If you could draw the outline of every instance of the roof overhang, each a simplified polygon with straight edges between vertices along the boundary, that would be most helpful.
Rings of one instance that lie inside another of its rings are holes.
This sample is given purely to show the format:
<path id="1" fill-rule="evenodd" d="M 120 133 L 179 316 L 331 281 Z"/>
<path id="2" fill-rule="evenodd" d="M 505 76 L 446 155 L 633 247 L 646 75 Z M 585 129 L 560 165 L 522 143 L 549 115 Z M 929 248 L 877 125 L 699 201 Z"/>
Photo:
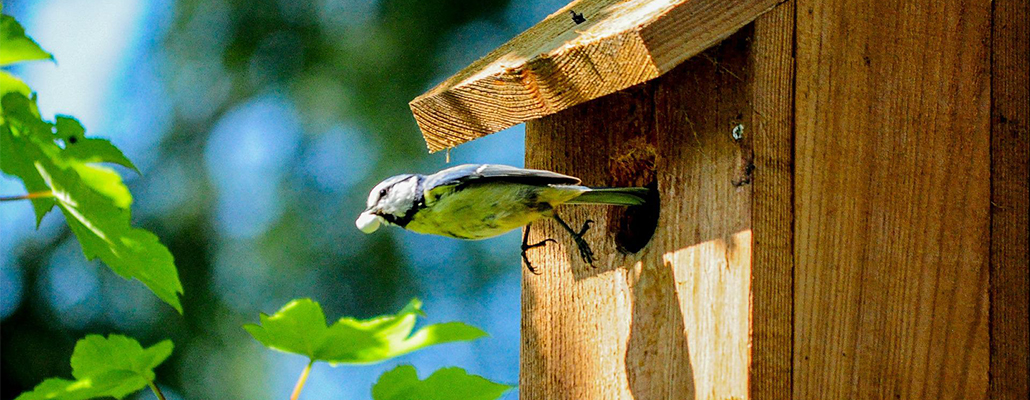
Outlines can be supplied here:
<path id="1" fill-rule="evenodd" d="M 689 58 L 720 42 L 783 0 L 576 0 L 409 103 L 424 137 L 430 152 L 436 152 L 501 130 L 529 120 L 549 115 L 573 106 L 658 77 Z"/>

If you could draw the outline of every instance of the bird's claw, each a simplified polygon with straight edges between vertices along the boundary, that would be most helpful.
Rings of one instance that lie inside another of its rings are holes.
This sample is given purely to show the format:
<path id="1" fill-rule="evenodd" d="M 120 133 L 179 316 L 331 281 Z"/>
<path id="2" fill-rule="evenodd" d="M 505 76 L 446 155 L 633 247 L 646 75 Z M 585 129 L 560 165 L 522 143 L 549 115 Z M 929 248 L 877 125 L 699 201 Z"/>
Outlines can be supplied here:
<path id="1" fill-rule="evenodd" d="M 541 247 L 545 245 L 549 242 L 557 242 L 553 239 L 549 238 L 541 241 L 534 244 L 528 244 L 528 239 L 530 227 L 528 224 L 525 230 L 524 230 L 522 243 L 521 246 L 521 256 L 525 263 L 528 270 L 535 275 L 540 275 L 540 273 L 534 268 L 532 264 L 529 260 L 526 254 L 527 250 L 538 247 Z"/>
<path id="2" fill-rule="evenodd" d="M 531 263 L 528 258 L 524 249 L 521 254 L 522 258 L 525 263 L 527 268 L 532 274 L 537 275 L 541 275 L 541 273 L 536 270 Z"/>
<path id="3" fill-rule="evenodd" d="M 534 244 L 525 244 L 525 243 L 521 245 L 521 255 L 523 259 L 526 264 L 528 270 L 535 275 L 540 275 L 540 273 L 533 267 L 526 254 L 526 251 L 530 249 L 543 246 L 550 242 L 557 243 L 554 239 L 549 238 Z"/>

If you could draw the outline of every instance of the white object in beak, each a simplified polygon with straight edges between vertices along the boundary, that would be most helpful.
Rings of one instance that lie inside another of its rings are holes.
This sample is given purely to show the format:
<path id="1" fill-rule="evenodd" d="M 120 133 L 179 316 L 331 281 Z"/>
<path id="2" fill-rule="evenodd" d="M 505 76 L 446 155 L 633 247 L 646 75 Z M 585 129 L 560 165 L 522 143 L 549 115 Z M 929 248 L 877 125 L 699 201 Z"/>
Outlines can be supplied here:
<path id="1" fill-rule="evenodd" d="M 358 229 L 367 234 L 371 233 L 377 230 L 383 221 L 382 217 L 375 215 L 367 211 L 362 213 L 356 221 L 356 225 Z"/>

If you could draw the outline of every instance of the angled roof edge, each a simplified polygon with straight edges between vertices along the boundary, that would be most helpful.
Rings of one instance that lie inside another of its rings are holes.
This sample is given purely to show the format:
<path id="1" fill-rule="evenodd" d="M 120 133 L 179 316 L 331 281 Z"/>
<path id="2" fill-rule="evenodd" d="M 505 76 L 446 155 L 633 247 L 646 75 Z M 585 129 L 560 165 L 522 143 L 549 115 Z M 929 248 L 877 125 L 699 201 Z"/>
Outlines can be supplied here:
<path id="1" fill-rule="evenodd" d="M 436 152 L 501 130 L 529 120 L 552 114 L 573 106 L 655 78 L 719 42 L 784 0 L 576 0 L 409 103 L 430 152 Z"/>

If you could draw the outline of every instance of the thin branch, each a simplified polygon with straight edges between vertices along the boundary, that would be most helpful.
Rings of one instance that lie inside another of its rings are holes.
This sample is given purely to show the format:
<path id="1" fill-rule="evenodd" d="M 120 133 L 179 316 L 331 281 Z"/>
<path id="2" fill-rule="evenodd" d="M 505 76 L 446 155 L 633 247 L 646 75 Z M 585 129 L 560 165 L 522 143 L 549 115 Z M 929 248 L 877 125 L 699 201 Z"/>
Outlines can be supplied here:
<path id="1" fill-rule="evenodd" d="M 159 400 L 166 400 L 165 396 L 163 394 L 157 386 L 152 382 L 148 380 L 147 382 L 152 391 L 153 391 Z"/>
<path id="2" fill-rule="evenodd" d="M 309 362 L 298 379 L 298 380 L 292 393 L 290 400 L 296 400 L 298 399 L 307 379 L 311 369 L 314 360 L 310 360 Z"/>
<path id="3" fill-rule="evenodd" d="M 41 191 L 37 192 L 29 193 L 24 195 L 10 196 L 0 196 L 0 202 L 13 201 L 24 200 L 28 200 L 42 198 L 50 198 L 54 197 L 53 191 Z"/>

